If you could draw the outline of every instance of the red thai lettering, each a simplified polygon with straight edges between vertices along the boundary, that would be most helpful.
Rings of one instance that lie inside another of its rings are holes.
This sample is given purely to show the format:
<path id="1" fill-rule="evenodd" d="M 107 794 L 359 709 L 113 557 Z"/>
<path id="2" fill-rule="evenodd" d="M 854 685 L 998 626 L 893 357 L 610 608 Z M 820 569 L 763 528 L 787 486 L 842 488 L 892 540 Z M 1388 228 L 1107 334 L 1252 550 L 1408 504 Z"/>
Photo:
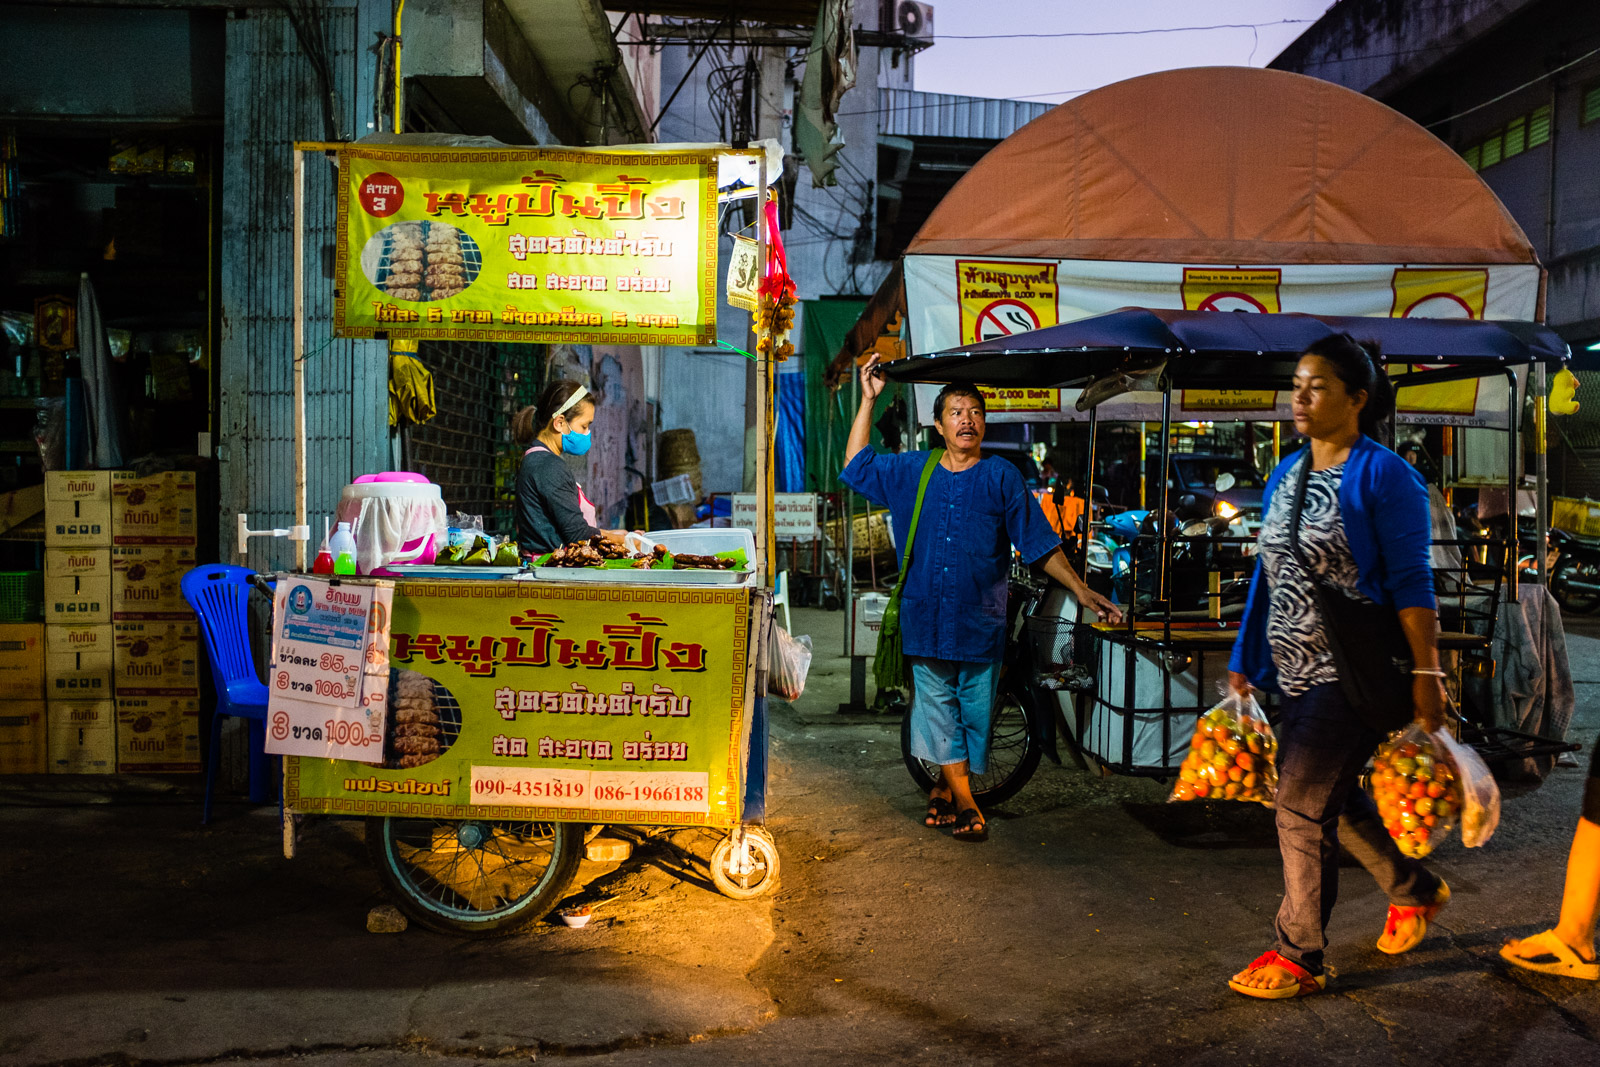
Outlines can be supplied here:
<path id="1" fill-rule="evenodd" d="M 602 642 L 592 639 L 581 643 L 571 639 L 559 638 L 554 641 L 556 652 L 555 658 L 557 666 L 568 667 L 579 666 L 602 669 L 608 666 L 609 656 Z"/>
<path id="2" fill-rule="evenodd" d="M 666 668 L 673 671 L 701 671 L 705 669 L 705 647 L 697 643 L 673 642 L 664 649 Z"/>
<path id="3" fill-rule="evenodd" d="M 430 634 L 411 635 L 397 632 L 393 634 L 393 659 L 400 661 L 409 661 L 419 656 L 431 662 L 443 662 L 442 648 L 444 639 L 440 635 Z"/>

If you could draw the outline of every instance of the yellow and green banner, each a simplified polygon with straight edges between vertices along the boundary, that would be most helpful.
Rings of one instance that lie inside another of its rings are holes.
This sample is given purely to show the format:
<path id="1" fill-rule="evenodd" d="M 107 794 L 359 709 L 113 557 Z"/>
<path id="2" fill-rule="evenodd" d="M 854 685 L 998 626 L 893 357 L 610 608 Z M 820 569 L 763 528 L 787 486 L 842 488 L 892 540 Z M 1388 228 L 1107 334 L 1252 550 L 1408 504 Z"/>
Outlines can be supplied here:
<path id="1" fill-rule="evenodd" d="M 460 580 L 396 585 L 391 618 L 391 673 L 382 765 L 305 757 L 286 757 L 285 802 L 297 812 L 417 817 L 530 819 L 601 823 L 733 826 L 741 815 L 750 590 Z"/>
<path id="2" fill-rule="evenodd" d="M 340 336 L 546 342 L 697 345 L 714 343 L 716 302 L 716 152 L 683 151 L 354 146 L 340 149 L 335 333 Z"/>

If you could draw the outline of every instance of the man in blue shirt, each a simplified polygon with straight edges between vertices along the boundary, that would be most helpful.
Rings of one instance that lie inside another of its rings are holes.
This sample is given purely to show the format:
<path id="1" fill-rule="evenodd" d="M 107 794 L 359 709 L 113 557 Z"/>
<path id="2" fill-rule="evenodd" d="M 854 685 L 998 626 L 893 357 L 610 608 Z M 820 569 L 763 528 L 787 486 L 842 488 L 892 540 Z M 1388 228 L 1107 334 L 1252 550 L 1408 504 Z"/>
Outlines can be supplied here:
<path id="1" fill-rule="evenodd" d="M 1103 620 L 1121 621 L 1121 611 L 1086 586 L 1065 558 L 1059 538 L 1028 491 L 1017 468 L 1003 459 L 979 455 L 987 423 L 984 399 L 974 386 L 953 384 L 942 389 L 935 403 L 935 424 L 945 442 L 945 452 L 928 481 L 900 607 L 902 648 L 912 672 L 912 754 L 942 767 L 942 782 L 932 791 L 927 825 L 954 827 L 953 834 L 963 840 L 984 841 L 987 827 L 971 792 L 969 775 L 986 773 L 990 727 L 1004 652 L 1008 572 L 1014 547 L 1028 563 L 1037 564 Z M 874 353 L 860 371 L 861 403 L 848 436 L 842 483 L 891 510 L 897 544 L 905 546 L 927 451 L 883 455 L 868 447 L 874 402 L 884 386 Z"/>

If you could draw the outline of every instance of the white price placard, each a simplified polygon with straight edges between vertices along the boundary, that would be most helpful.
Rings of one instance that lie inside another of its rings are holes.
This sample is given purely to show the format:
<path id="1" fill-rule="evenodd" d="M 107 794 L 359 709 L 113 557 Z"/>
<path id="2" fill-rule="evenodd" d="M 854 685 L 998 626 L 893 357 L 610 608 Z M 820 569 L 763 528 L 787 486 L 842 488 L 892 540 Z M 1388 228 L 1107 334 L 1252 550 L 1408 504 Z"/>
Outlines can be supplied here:
<path id="1" fill-rule="evenodd" d="M 360 586 L 294 576 L 280 581 L 275 599 L 273 655 L 268 677 L 269 697 L 266 751 L 273 754 L 310 756 L 378 764 L 383 762 L 389 674 L 389 615 L 393 594 L 392 585 Z"/>

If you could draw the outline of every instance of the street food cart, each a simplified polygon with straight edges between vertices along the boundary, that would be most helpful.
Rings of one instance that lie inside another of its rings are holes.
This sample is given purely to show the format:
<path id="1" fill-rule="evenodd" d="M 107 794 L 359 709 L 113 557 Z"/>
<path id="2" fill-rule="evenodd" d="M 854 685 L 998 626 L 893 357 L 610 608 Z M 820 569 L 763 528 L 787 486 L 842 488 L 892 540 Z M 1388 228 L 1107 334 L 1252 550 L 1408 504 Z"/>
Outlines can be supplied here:
<path id="1" fill-rule="evenodd" d="M 1127 308 L 1067 324 L 898 361 L 889 367 L 890 378 L 911 382 L 984 384 L 1010 390 L 1077 388 L 1092 400 L 1130 392 L 1159 403 L 1161 432 L 1157 470 L 1166 470 L 1175 393 L 1220 388 L 1261 394 L 1258 420 L 1285 418 L 1285 392 L 1300 354 L 1317 339 L 1341 332 L 1379 343 L 1405 414 L 1407 391 L 1470 384 L 1471 410 L 1452 419 L 1504 431 L 1511 483 L 1520 481 L 1518 421 L 1525 382 L 1539 400 L 1546 369 L 1566 362 L 1569 348 L 1553 331 L 1536 323 L 1232 313 Z M 1224 610 L 1223 582 L 1244 582 L 1253 568 L 1253 538 L 1228 532 L 1232 523 L 1156 523 L 1135 541 L 1133 587 L 1151 589 L 1149 600 L 1129 604 L 1123 624 L 1066 622 L 1080 632 L 1078 655 L 1094 676 L 1094 686 L 1077 699 L 1061 695 L 1071 739 L 1087 757 L 1113 773 L 1165 777 L 1175 774 L 1188 748 L 1194 718 L 1215 702 L 1238 627 L 1237 613 Z M 1463 672 L 1493 670 L 1490 650 L 1503 586 L 1516 601 L 1515 534 L 1505 539 L 1445 541 L 1467 551 L 1456 571 L 1435 565 L 1441 616 L 1440 647 L 1452 672 L 1451 685 L 1459 693 Z M 1469 740 L 1526 757 L 1550 740 L 1520 734 L 1492 721 L 1472 723 Z M 1199 575 L 1200 603 L 1186 605 L 1174 593 L 1182 577 Z M 1157 515 L 1176 504 L 1166 477 L 1158 477 Z M 1478 548 L 1488 549 L 1485 565 L 1470 569 L 1464 561 Z M 1137 572 L 1141 559 L 1152 572 L 1145 582 Z M 1090 422 L 1091 456 L 1096 423 Z"/>
<path id="2" fill-rule="evenodd" d="M 781 341 L 781 316 L 757 314 L 758 478 L 756 530 L 665 531 L 647 535 L 667 552 L 663 565 L 620 569 L 398 564 L 359 578 L 307 573 L 304 385 L 304 159 L 324 153 L 338 161 L 341 188 L 334 332 L 347 336 L 704 345 L 715 341 L 718 174 L 728 159 L 745 161 L 758 202 L 766 200 L 767 152 L 704 146 L 644 146 L 599 150 L 387 144 L 297 144 L 295 218 L 296 548 L 297 567 L 276 580 L 267 750 L 284 754 L 284 851 L 293 855 L 295 815 L 365 817 L 369 852 L 398 906 L 434 929 L 469 935 L 501 933 L 545 915 L 569 887 L 591 826 L 608 823 L 666 830 L 697 827 L 725 832 L 710 858 L 711 879 L 728 896 L 755 896 L 775 887 L 780 860 L 764 821 L 766 780 L 765 657 L 770 625 L 772 356 Z M 668 567 L 674 555 L 720 553 L 730 547 L 739 561 L 727 569 Z M 764 262 L 775 214 L 758 210 L 758 262 Z"/>

